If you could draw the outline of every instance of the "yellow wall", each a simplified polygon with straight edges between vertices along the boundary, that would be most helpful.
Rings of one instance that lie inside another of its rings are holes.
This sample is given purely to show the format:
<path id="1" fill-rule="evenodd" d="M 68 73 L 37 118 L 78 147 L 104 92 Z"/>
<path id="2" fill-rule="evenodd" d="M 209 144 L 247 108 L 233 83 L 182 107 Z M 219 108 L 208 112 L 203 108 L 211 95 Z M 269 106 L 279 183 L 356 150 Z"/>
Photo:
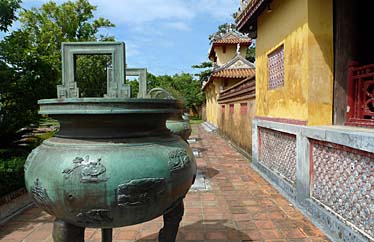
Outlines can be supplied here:
<path id="1" fill-rule="evenodd" d="M 264 11 L 258 19 L 258 28 L 256 46 L 256 116 L 292 119 L 304 121 L 309 125 L 332 124 L 332 108 L 333 80 L 332 69 L 333 63 L 332 0 L 274 0 L 271 5 L 273 11 L 269 13 Z M 268 91 L 268 54 L 281 45 L 284 46 L 285 61 L 284 59 L 285 75 L 284 86 Z"/>
<path id="2" fill-rule="evenodd" d="M 206 121 L 211 122 L 212 118 L 212 113 L 211 115 L 212 109 L 212 105 L 211 101 L 212 91 L 209 85 L 208 88 L 207 86 L 205 90 L 206 98 L 206 111 L 205 109 L 206 115 Z"/>
<path id="3" fill-rule="evenodd" d="M 308 125 L 319 125 L 332 124 L 333 110 L 333 68 L 334 63 L 333 54 L 333 0 L 308 0 L 308 23 L 309 27 L 308 50 L 308 63 L 309 61 L 308 70 L 309 89 L 308 104 Z"/>
<path id="4" fill-rule="evenodd" d="M 218 46 L 214 48 L 215 53 L 217 58 L 217 65 L 219 65 L 220 66 L 225 64 L 233 59 L 234 56 L 235 58 L 237 46 L 235 45 L 229 45 L 227 46 L 226 47 L 226 51 L 227 52 L 223 53 L 223 46 Z M 247 47 L 241 46 L 240 49 L 240 53 L 244 58 L 246 54 Z"/>
<path id="5" fill-rule="evenodd" d="M 218 126 L 217 115 L 218 109 L 218 105 L 217 100 L 219 92 L 219 89 L 221 85 L 221 81 L 220 80 L 216 80 L 208 85 L 205 90 L 206 96 L 206 115 L 207 121 L 217 126 Z"/>
<path id="6" fill-rule="evenodd" d="M 243 80 L 238 79 L 226 79 L 228 84 L 227 86 L 223 88 L 224 79 L 215 79 L 213 82 L 209 83 L 205 90 L 204 91 L 206 94 L 206 117 L 207 121 L 217 126 L 218 126 L 219 114 L 219 108 L 220 106 L 217 101 L 221 89 L 226 89 Z"/>
<path id="7" fill-rule="evenodd" d="M 252 121 L 255 116 L 255 99 L 233 102 L 225 104 L 219 104 L 219 109 L 218 114 L 219 116 L 218 125 L 220 132 L 226 136 L 237 145 L 244 150 L 249 154 L 251 154 L 252 140 Z M 240 109 L 241 103 L 247 103 L 247 110 L 248 110 L 246 114 L 241 114 Z M 230 114 L 230 104 L 234 104 L 234 112 Z M 222 105 L 225 105 L 225 112 L 223 112 Z"/>

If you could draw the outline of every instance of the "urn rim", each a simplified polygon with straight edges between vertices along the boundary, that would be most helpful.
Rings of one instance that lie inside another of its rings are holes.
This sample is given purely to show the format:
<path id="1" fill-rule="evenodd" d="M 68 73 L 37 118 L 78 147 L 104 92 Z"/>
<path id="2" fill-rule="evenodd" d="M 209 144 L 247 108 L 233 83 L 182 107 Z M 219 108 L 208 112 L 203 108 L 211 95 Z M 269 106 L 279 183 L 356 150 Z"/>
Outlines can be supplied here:
<path id="1" fill-rule="evenodd" d="M 183 103 L 180 101 L 172 99 L 156 99 L 112 98 L 66 98 L 62 99 L 44 99 L 37 101 L 40 106 L 39 114 L 61 115 L 78 114 L 90 115 L 99 114 L 147 114 L 168 114 L 177 113 L 183 107 Z"/>

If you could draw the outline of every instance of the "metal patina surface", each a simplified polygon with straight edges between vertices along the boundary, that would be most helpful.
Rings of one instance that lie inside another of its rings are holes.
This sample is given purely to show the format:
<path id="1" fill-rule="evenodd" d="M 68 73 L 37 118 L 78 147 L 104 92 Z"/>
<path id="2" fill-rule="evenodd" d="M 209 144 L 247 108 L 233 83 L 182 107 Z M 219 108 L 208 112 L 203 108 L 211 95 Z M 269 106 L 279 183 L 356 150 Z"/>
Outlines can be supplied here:
<path id="1" fill-rule="evenodd" d="M 82 236 L 85 227 L 103 228 L 103 241 L 111 241 L 111 228 L 141 223 L 163 215 L 165 222 L 164 227 L 160 232 L 160 241 L 174 241 L 183 213 L 183 199 L 194 181 L 196 173 L 196 164 L 190 146 L 180 137 L 175 135 L 166 128 L 166 121 L 181 112 L 182 104 L 176 100 L 155 98 L 131 99 L 122 96 L 124 62 L 117 66 L 116 60 L 124 60 L 121 55 L 123 44 L 115 44 L 70 43 L 63 45 L 64 53 L 63 63 L 65 76 L 63 84 L 58 87 L 59 99 L 39 100 L 40 114 L 46 114 L 60 122 L 60 130 L 55 136 L 45 141 L 30 154 L 25 165 L 25 173 L 26 187 L 35 203 L 43 209 L 56 217 L 53 233 L 54 242 L 83 241 Z M 73 66 L 65 63 L 65 58 L 69 61 L 74 53 L 94 54 L 96 49 L 102 52 L 113 51 L 113 57 L 119 53 L 119 57 L 113 59 L 113 78 L 119 83 L 107 86 L 107 94 L 102 98 L 79 98 L 79 89 L 74 81 Z M 64 49 L 68 45 L 68 51 Z"/>
<path id="2" fill-rule="evenodd" d="M 190 123 L 189 116 L 188 114 L 184 113 L 185 114 L 178 113 L 178 114 L 173 116 L 172 118 L 167 120 L 166 123 L 166 127 L 174 134 L 178 135 L 183 139 L 186 141 L 187 141 L 191 134 L 192 130 Z"/>

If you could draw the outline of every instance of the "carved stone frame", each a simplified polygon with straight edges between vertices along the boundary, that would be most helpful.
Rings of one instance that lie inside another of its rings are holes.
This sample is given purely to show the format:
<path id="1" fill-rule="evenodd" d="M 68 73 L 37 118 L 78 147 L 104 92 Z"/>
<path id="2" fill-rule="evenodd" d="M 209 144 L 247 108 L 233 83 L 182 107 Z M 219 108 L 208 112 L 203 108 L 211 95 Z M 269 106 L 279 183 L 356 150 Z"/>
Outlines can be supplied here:
<path id="1" fill-rule="evenodd" d="M 107 81 L 107 94 L 103 97 L 129 97 L 130 93 L 129 87 L 125 85 L 125 64 L 125 44 L 122 42 L 64 42 L 62 45 L 62 85 L 57 86 L 57 94 L 58 98 L 79 98 L 79 89 L 75 77 L 75 55 L 111 55 L 112 59 L 112 65 L 113 71 L 111 72 L 111 76 Z"/>
<path id="2" fill-rule="evenodd" d="M 138 93 L 137 98 L 146 98 L 147 94 L 147 69 L 145 68 L 127 68 L 126 71 L 126 76 L 138 76 L 139 78 L 139 91 Z"/>

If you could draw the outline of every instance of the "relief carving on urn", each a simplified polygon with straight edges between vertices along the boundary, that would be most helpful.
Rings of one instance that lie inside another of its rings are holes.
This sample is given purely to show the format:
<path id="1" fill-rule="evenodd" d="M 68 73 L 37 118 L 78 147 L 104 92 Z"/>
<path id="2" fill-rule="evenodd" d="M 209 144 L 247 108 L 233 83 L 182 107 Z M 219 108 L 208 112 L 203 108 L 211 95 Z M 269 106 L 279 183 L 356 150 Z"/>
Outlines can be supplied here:
<path id="1" fill-rule="evenodd" d="M 136 179 L 123 184 L 119 184 L 117 191 L 117 198 L 119 206 L 143 206 L 150 205 L 157 197 L 162 196 L 165 191 L 164 187 L 166 183 L 164 178 L 143 178 L 141 179 Z"/>
<path id="2" fill-rule="evenodd" d="M 105 175 L 106 170 L 105 166 L 101 163 L 101 158 L 97 159 L 97 161 L 94 161 L 90 160 L 88 154 L 84 159 L 81 157 L 76 157 L 73 161 L 74 168 L 67 168 L 62 171 L 62 172 L 65 176 L 63 178 L 68 179 L 72 176 L 79 176 L 82 183 L 98 183 L 107 181 L 109 178 Z"/>
<path id="3" fill-rule="evenodd" d="M 178 149 L 170 152 L 169 153 L 169 162 L 168 162 L 171 172 L 174 172 L 184 168 L 185 167 L 191 164 L 191 160 L 187 154 L 186 150 L 182 149 Z"/>

